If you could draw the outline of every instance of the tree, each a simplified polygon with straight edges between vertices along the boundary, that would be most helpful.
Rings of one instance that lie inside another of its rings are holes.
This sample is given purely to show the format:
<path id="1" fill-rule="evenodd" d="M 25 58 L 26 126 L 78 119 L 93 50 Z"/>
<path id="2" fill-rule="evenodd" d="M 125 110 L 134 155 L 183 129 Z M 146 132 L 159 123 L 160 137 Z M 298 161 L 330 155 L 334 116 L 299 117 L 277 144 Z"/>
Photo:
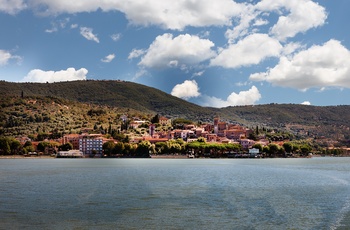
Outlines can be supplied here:
<path id="1" fill-rule="evenodd" d="M 33 145 L 28 146 L 24 147 L 24 149 L 25 153 L 31 152 L 35 152 L 35 149 Z"/>
<path id="2" fill-rule="evenodd" d="M 50 143 L 48 142 L 42 141 L 44 142 L 40 142 L 37 147 L 38 151 L 44 152 L 46 147 L 49 147 L 50 145 Z"/>
<path id="3" fill-rule="evenodd" d="M 61 151 L 65 151 L 72 150 L 73 149 L 73 145 L 69 142 L 65 143 L 67 144 L 63 144 L 59 146 L 59 148 Z"/>
<path id="4" fill-rule="evenodd" d="M 300 145 L 300 149 L 303 155 L 307 155 L 312 149 L 311 146 L 307 145 L 309 144 L 305 144 L 301 146 Z"/>
<path id="5" fill-rule="evenodd" d="M 165 151 L 167 151 L 167 143 L 165 142 L 158 142 L 156 143 L 155 144 L 156 152 L 159 154 L 164 154 L 169 153 Z"/>
<path id="6" fill-rule="evenodd" d="M 21 151 L 22 147 L 21 143 L 17 140 L 16 139 L 12 139 L 10 143 L 11 153 L 14 155 L 18 154 Z"/>
<path id="7" fill-rule="evenodd" d="M 264 146 L 263 149 L 263 153 L 264 153 L 268 154 L 270 151 L 270 150 L 269 146 Z"/>
<path id="8" fill-rule="evenodd" d="M 113 151 L 114 154 L 123 154 L 125 149 L 125 146 L 123 142 L 119 142 L 115 144 Z"/>
<path id="9" fill-rule="evenodd" d="M 32 142 L 30 141 L 26 141 L 24 145 L 22 146 L 25 148 L 31 146 L 32 146 Z"/>
<path id="10" fill-rule="evenodd" d="M 0 153 L 4 155 L 8 155 L 12 152 L 11 151 L 9 140 L 8 138 L 0 138 Z"/>
<path id="11" fill-rule="evenodd" d="M 285 142 L 283 145 L 284 150 L 288 153 L 292 153 L 293 151 L 293 145 L 289 142 Z"/>
<path id="12" fill-rule="evenodd" d="M 279 150 L 279 146 L 277 144 L 271 143 L 267 146 L 269 146 L 269 152 L 270 156 L 275 157 Z"/>
<path id="13" fill-rule="evenodd" d="M 251 147 L 254 148 L 259 149 L 260 154 L 263 150 L 263 146 L 262 145 L 257 143 L 258 144 L 255 144 Z"/>
<path id="14" fill-rule="evenodd" d="M 255 141 L 259 138 L 258 137 L 255 133 L 250 133 L 248 137 L 248 139 L 250 139 Z"/>
<path id="15" fill-rule="evenodd" d="M 102 148 L 104 152 L 104 154 L 108 155 L 106 156 L 111 156 L 115 147 L 115 143 L 112 141 L 107 141 L 109 142 L 105 142 L 102 147 Z"/>
<path id="16" fill-rule="evenodd" d="M 201 143 L 206 143 L 206 139 L 204 137 L 200 137 L 196 140 Z"/>
<path id="17" fill-rule="evenodd" d="M 149 157 L 150 155 L 150 151 L 152 147 L 151 143 L 148 141 L 141 141 L 138 145 L 138 147 L 136 149 L 136 156 L 139 157 Z"/>
<path id="18" fill-rule="evenodd" d="M 113 138 L 118 141 L 126 143 L 130 142 L 129 141 L 129 136 L 127 135 L 122 134 L 124 133 L 119 133 L 115 132 L 113 135 Z"/>
<path id="19" fill-rule="evenodd" d="M 171 154 L 180 153 L 182 148 L 180 144 L 175 140 L 169 140 L 165 143 L 167 144 L 167 149 Z"/>
<path id="20" fill-rule="evenodd" d="M 132 156 L 134 154 L 137 147 L 135 144 L 128 143 L 124 143 L 124 154 L 122 155 L 127 156 Z"/>
<path id="21" fill-rule="evenodd" d="M 159 123 L 159 118 L 160 118 L 159 114 L 157 114 L 151 119 L 151 123 L 154 124 Z"/>
<path id="22" fill-rule="evenodd" d="M 49 134 L 45 133 L 39 133 L 37 136 L 36 140 L 39 141 L 43 141 L 49 137 Z"/>

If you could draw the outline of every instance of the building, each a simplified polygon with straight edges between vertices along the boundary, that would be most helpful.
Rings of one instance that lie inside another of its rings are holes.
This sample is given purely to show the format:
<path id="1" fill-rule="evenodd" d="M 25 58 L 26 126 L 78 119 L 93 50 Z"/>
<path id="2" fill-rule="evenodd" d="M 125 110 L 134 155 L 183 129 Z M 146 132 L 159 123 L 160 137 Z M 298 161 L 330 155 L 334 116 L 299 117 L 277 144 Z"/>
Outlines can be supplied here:
<path id="1" fill-rule="evenodd" d="M 243 149 L 248 149 L 252 147 L 255 143 L 255 141 L 248 139 L 240 139 L 239 141 Z"/>
<path id="2" fill-rule="evenodd" d="M 82 153 L 83 151 L 84 156 L 89 156 L 91 155 L 100 156 L 98 155 L 102 156 L 103 150 L 102 148 L 103 144 L 103 139 L 101 134 L 84 134 L 86 135 L 81 135 L 79 139 L 79 149 Z"/>
<path id="3" fill-rule="evenodd" d="M 234 125 L 236 126 L 230 125 L 229 125 L 227 130 L 224 130 L 224 136 L 228 138 L 229 139 L 238 140 L 246 137 L 247 133 L 247 130 L 244 128 L 240 126 Z"/>
<path id="4" fill-rule="evenodd" d="M 62 144 L 71 143 L 73 147 L 73 149 L 79 149 L 79 143 L 80 135 L 78 134 L 66 134 L 68 135 L 64 135 L 62 139 Z"/>
<path id="5" fill-rule="evenodd" d="M 218 134 L 218 124 L 220 120 L 220 118 L 219 117 L 215 117 L 214 120 L 214 127 L 213 127 L 214 129 L 214 133 L 217 134 Z"/>
<path id="6" fill-rule="evenodd" d="M 155 134 L 156 128 L 155 124 L 150 124 L 149 127 L 149 134 L 152 138 Z"/>
<path id="7" fill-rule="evenodd" d="M 219 122 L 217 125 L 217 130 L 216 134 L 221 137 L 224 137 L 224 131 L 227 130 L 227 123 L 225 122 Z"/>
<path id="8" fill-rule="evenodd" d="M 59 151 L 56 156 L 58 158 L 82 158 L 84 156 L 82 151 L 77 150 L 71 150 L 67 151 Z"/>
<path id="9" fill-rule="evenodd" d="M 167 118 L 162 116 L 162 117 L 159 118 L 159 124 L 162 125 L 170 125 L 171 124 L 171 120 Z"/>

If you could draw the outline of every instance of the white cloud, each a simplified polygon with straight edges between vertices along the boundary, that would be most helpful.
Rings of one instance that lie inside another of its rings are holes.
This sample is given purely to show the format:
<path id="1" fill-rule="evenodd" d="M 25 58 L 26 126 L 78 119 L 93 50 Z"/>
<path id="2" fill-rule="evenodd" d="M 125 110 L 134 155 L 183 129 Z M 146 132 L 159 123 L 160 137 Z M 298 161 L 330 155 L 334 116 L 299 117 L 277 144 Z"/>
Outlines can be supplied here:
<path id="1" fill-rule="evenodd" d="M 146 75 L 149 75 L 149 73 L 146 69 L 142 68 L 140 68 L 135 74 L 133 78 L 131 79 L 134 81 L 139 78 Z"/>
<path id="2" fill-rule="evenodd" d="M 74 29 L 78 28 L 78 24 L 71 24 L 70 28 L 73 29 Z"/>
<path id="3" fill-rule="evenodd" d="M 259 18 L 256 18 L 258 19 L 255 19 L 253 26 L 261 26 L 269 24 L 269 22 L 270 21 Z"/>
<path id="4" fill-rule="evenodd" d="M 27 7 L 24 1 L 22 0 L 0 0 L 0 12 L 2 11 L 4 12 L 12 15 L 18 13 L 18 12 L 23 10 Z"/>
<path id="5" fill-rule="evenodd" d="M 49 33 L 53 33 L 58 31 L 59 29 L 63 29 L 67 27 L 65 26 L 69 23 L 70 19 L 71 18 L 64 18 L 64 19 L 56 21 L 51 23 L 52 26 L 51 29 L 46 29 L 45 32 Z"/>
<path id="6" fill-rule="evenodd" d="M 109 63 L 110 62 L 115 58 L 115 54 L 110 54 L 108 55 L 102 59 L 101 60 L 102 62 Z"/>
<path id="7" fill-rule="evenodd" d="M 139 57 L 146 53 L 146 51 L 141 49 L 133 49 L 130 53 L 128 57 L 128 59 L 138 58 Z"/>
<path id="8" fill-rule="evenodd" d="M 228 29 L 225 34 L 225 35 L 228 40 L 229 44 L 234 43 L 236 39 L 238 39 L 245 36 L 249 33 L 249 29 L 251 22 L 257 18 L 258 14 L 251 5 L 245 5 L 244 10 L 243 9 L 241 13 L 239 18 L 238 16 L 239 24 L 235 25 L 233 29 Z"/>
<path id="9" fill-rule="evenodd" d="M 300 104 L 304 105 L 311 105 L 311 102 L 307 101 L 305 101 Z"/>
<path id="10" fill-rule="evenodd" d="M 45 32 L 48 33 L 53 33 L 58 31 L 58 28 L 54 26 L 50 29 L 46 29 Z"/>
<path id="11" fill-rule="evenodd" d="M 231 25 L 231 18 L 238 15 L 242 10 L 242 5 L 230 0 L 203 1 L 197 0 L 180 0 L 176 1 L 170 0 L 154 1 L 150 4 L 149 0 L 131 0 L 127 1 L 123 0 L 111 0 L 97 1 L 77 0 L 73 1 L 69 0 L 62 0 L 58 1 L 48 0 L 36 0 L 31 3 L 33 8 L 40 9 L 42 13 L 49 15 L 55 14 L 66 13 L 92 12 L 100 9 L 103 11 L 117 10 L 125 13 L 126 17 L 132 24 L 145 26 L 154 25 L 158 25 L 167 29 L 182 30 L 188 26 L 193 26 L 198 27 L 215 25 L 216 26 Z"/>
<path id="12" fill-rule="evenodd" d="M 3 50 L 0 49 L 0 66 L 2 66 L 7 65 L 10 60 L 14 59 L 20 62 L 23 59 L 20 56 L 12 55 L 9 51 Z"/>
<path id="13" fill-rule="evenodd" d="M 12 57 L 11 53 L 8 53 L 10 52 L 4 50 L 0 50 L 0 66 L 2 65 L 6 65 L 11 58 Z"/>
<path id="14" fill-rule="evenodd" d="M 75 68 L 68 68 L 67 70 L 55 71 L 45 71 L 38 69 L 31 70 L 23 79 L 22 81 L 25 82 L 54 82 L 67 81 L 82 80 L 86 80 L 86 76 L 88 72 L 88 70 L 84 68 L 78 69 L 80 70 L 75 70 Z"/>
<path id="15" fill-rule="evenodd" d="M 202 76 L 205 72 L 203 69 L 202 71 L 196 72 L 191 76 L 196 77 Z"/>
<path id="16" fill-rule="evenodd" d="M 282 53 L 284 54 L 282 55 L 288 56 L 292 54 L 298 50 L 304 47 L 303 46 L 303 45 L 297 42 L 292 42 L 288 43 L 289 44 L 284 45 Z"/>
<path id="17" fill-rule="evenodd" d="M 195 80 L 189 81 L 191 80 L 186 80 L 181 84 L 177 84 L 172 90 L 171 95 L 184 99 L 188 99 L 193 97 L 197 97 L 200 96 L 199 88 L 197 83 Z"/>
<path id="18" fill-rule="evenodd" d="M 277 65 L 273 68 L 263 73 L 255 73 L 250 76 L 250 80 L 261 81 L 266 81 L 275 85 L 294 88 L 305 91 L 310 88 L 318 88 L 323 89 L 326 87 L 343 87 L 350 88 L 350 51 L 337 40 L 330 40 L 321 46 L 317 46 L 315 45 L 306 50 L 301 51 L 293 56 L 292 58 L 282 57 Z"/>
<path id="19" fill-rule="evenodd" d="M 236 44 L 230 45 L 227 49 L 223 49 L 219 54 L 219 55 L 211 60 L 211 66 L 221 66 L 227 68 L 237 68 L 243 66 L 248 66 L 254 64 L 258 64 L 266 58 L 271 57 L 278 57 L 282 49 L 282 45 L 275 39 L 272 38 L 265 34 L 252 34 L 241 40 Z"/>
<path id="20" fill-rule="evenodd" d="M 216 107 L 218 108 L 232 106 L 246 105 L 250 105 L 254 104 L 261 99 L 261 95 L 257 87 L 253 86 L 250 89 L 246 91 L 242 91 L 237 94 L 237 93 L 233 92 L 228 96 L 226 100 L 219 99 L 221 98 L 205 96 L 203 97 L 205 101 L 202 106 Z"/>
<path id="21" fill-rule="evenodd" d="M 325 22 L 327 15 L 324 8 L 317 3 L 310 0 L 263 0 L 256 5 L 256 9 L 264 11 L 276 11 L 280 12 L 284 9 L 290 12 L 288 15 L 281 15 L 278 20 L 276 24 L 271 28 L 271 34 L 278 39 L 283 41 L 287 38 L 293 37 L 297 34 L 319 26 L 322 26 Z"/>
<path id="22" fill-rule="evenodd" d="M 121 34 L 119 33 L 115 33 L 117 34 L 112 34 L 111 37 L 112 40 L 116 42 L 117 41 L 121 38 Z"/>
<path id="23" fill-rule="evenodd" d="M 182 30 L 187 26 L 199 27 L 216 25 L 217 26 L 230 25 L 232 16 L 238 16 L 242 9 L 241 5 L 231 0 L 202 1 L 196 0 L 192 1 L 186 0 L 180 0 L 176 1 L 168 0 L 158 1 L 154 4 L 149 4 L 149 1 L 145 0 L 135 0 L 128 4 L 123 4 L 122 11 L 126 13 L 127 18 L 134 24 L 147 26 L 148 25 L 158 25 L 168 29 Z"/>
<path id="24" fill-rule="evenodd" d="M 141 58 L 140 65 L 147 67 L 163 68 L 166 67 L 175 67 L 179 66 L 183 69 L 183 65 L 190 65 L 197 64 L 201 62 L 209 59 L 215 55 L 215 52 L 211 49 L 214 45 L 214 43 L 207 39 L 202 39 L 197 36 L 186 34 L 177 36 L 174 39 L 172 34 L 167 33 L 157 37 L 153 43 L 150 46 L 145 55 Z"/>
<path id="25" fill-rule="evenodd" d="M 99 39 L 98 39 L 97 35 L 93 34 L 93 29 L 91 28 L 85 27 L 81 27 L 80 30 L 80 34 L 88 40 L 94 41 L 98 43 L 99 43 Z"/>

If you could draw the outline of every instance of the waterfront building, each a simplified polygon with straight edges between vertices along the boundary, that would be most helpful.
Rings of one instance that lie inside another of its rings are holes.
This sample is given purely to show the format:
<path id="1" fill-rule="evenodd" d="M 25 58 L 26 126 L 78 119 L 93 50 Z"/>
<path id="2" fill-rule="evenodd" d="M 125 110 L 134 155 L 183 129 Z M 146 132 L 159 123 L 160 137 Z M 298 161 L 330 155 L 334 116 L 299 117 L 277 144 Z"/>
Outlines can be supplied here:
<path id="1" fill-rule="evenodd" d="M 82 153 L 83 151 L 84 156 L 88 156 L 93 154 L 102 156 L 103 148 L 102 150 L 103 143 L 103 139 L 101 134 L 84 134 L 80 136 L 79 141 L 79 149 Z"/>

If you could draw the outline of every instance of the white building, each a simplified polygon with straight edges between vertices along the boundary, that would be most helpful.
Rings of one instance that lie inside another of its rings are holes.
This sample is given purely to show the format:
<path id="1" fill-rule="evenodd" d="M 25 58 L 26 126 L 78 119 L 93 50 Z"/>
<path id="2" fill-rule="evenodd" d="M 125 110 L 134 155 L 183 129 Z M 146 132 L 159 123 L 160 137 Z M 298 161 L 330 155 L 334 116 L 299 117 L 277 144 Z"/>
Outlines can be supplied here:
<path id="1" fill-rule="evenodd" d="M 243 148 L 244 149 L 248 149 L 252 147 L 255 143 L 255 142 L 254 140 L 246 139 L 240 139 L 239 141 Z"/>
<path id="2" fill-rule="evenodd" d="M 102 157 L 103 149 L 102 150 L 103 142 L 103 138 L 98 134 L 87 134 L 85 135 L 81 135 L 79 139 L 79 150 L 86 156 L 93 154 L 101 155 Z"/>

